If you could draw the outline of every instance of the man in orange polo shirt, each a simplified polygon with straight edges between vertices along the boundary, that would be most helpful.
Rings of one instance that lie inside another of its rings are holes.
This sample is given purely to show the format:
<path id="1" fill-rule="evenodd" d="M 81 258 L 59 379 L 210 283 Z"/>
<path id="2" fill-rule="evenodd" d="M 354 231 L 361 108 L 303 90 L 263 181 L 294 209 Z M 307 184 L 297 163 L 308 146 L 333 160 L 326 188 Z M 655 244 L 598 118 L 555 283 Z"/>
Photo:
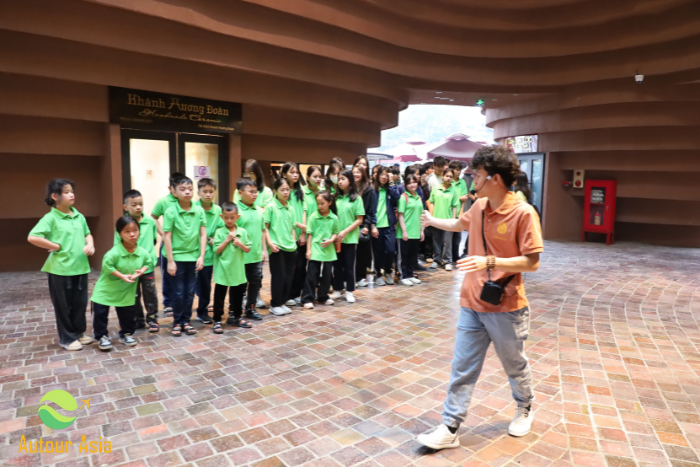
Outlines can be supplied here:
<path id="1" fill-rule="evenodd" d="M 469 256 L 457 262 L 459 269 L 466 272 L 460 294 L 461 311 L 459 315 L 451 377 L 442 415 L 445 422 L 432 432 L 418 436 L 419 443 L 434 449 L 459 447 L 458 426 L 465 420 L 473 391 L 483 365 L 488 347 L 492 343 L 508 377 L 514 398 L 518 406 L 515 417 L 507 429 L 511 436 L 524 436 L 529 433 L 534 417 L 531 403 L 534 398 L 531 371 L 523 348 L 529 329 L 529 309 L 521 273 L 537 271 L 539 264 L 539 254 L 544 251 L 539 218 L 532 206 L 516 197 L 508 190 L 520 172 L 520 167 L 516 156 L 502 145 L 485 146 L 477 151 L 471 163 L 475 186 L 479 198 L 470 209 L 455 220 L 433 218 L 426 210 L 421 218 L 423 226 L 431 225 L 444 230 L 469 230 Z M 493 294 L 493 288 L 483 286 L 490 280 L 503 286 L 503 294 Z"/>

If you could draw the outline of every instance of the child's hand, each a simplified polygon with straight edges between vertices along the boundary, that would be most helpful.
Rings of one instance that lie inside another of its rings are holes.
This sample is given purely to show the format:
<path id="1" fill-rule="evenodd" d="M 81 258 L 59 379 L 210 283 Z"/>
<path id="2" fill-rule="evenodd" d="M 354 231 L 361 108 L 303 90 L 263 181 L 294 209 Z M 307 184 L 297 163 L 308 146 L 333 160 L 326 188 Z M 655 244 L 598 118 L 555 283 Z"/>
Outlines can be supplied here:
<path id="1" fill-rule="evenodd" d="M 408 236 L 406 232 L 403 232 L 402 237 L 402 238 L 404 241 L 408 241 L 409 240 Z"/>
<path id="2" fill-rule="evenodd" d="M 369 231 L 369 229 L 365 227 L 366 228 L 362 228 L 361 231 L 362 235 L 366 235 Z"/>
<path id="3" fill-rule="evenodd" d="M 423 231 L 422 230 L 420 240 L 421 242 L 425 241 L 425 235 Z"/>
<path id="4" fill-rule="evenodd" d="M 177 267 L 175 262 L 173 261 L 168 261 L 167 268 L 167 273 L 172 276 L 175 276 L 177 272 Z"/>
<path id="5" fill-rule="evenodd" d="M 264 250 L 263 253 L 263 260 L 262 258 L 263 263 L 269 262 L 268 261 L 268 254 L 266 250 Z"/>
<path id="6" fill-rule="evenodd" d="M 279 252 L 280 250 L 278 246 L 276 244 L 272 243 L 271 242 L 270 247 L 271 251 L 275 253 Z"/>
<path id="7" fill-rule="evenodd" d="M 133 283 L 135 282 L 133 276 L 131 275 L 122 275 L 122 280 L 123 280 L 128 283 Z"/>
<path id="8" fill-rule="evenodd" d="M 302 246 L 306 245 L 306 238 L 304 234 L 302 233 L 299 238 L 299 244 Z"/>
<path id="9" fill-rule="evenodd" d="M 138 270 L 134 272 L 131 277 L 135 280 L 139 278 L 139 277 L 143 275 L 143 272 L 140 270 Z"/>
<path id="10" fill-rule="evenodd" d="M 214 239 L 213 237 L 209 237 L 208 242 L 209 245 L 212 246 L 214 245 Z"/>
<path id="11" fill-rule="evenodd" d="M 323 240 L 320 244 L 322 248 L 326 248 L 332 244 L 333 242 L 329 239 L 325 239 L 327 240 Z"/>
<path id="12" fill-rule="evenodd" d="M 60 251 L 61 247 L 61 245 L 60 244 L 56 244 L 55 243 L 56 247 L 53 247 L 47 250 L 49 251 L 47 252 L 51 253 Z"/>
<path id="13" fill-rule="evenodd" d="M 92 245 L 86 245 L 83 249 L 84 254 L 88 255 L 86 256 L 91 256 L 94 254 L 95 250 L 94 246 Z"/>
<path id="14" fill-rule="evenodd" d="M 241 242 L 239 237 L 234 237 L 233 241 L 232 242 L 233 245 L 240 248 L 241 247 L 243 246 L 242 242 Z"/>
<path id="15" fill-rule="evenodd" d="M 229 235 L 228 233 L 227 237 L 229 241 L 233 241 L 236 237 L 235 232 L 229 232 Z"/>
<path id="16" fill-rule="evenodd" d="M 307 261 L 311 260 L 311 249 L 309 249 L 311 248 L 307 249 L 306 256 Z"/>
<path id="17" fill-rule="evenodd" d="M 371 233 L 373 238 L 379 238 L 379 232 L 377 228 L 376 227 L 372 227 L 372 231 Z"/>
<path id="18" fill-rule="evenodd" d="M 339 243 L 343 241 L 347 234 L 347 232 L 345 229 L 337 234 L 337 240 L 335 240 Z"/>
<path id="19" fill-rule="evenodd" d="M 204 266 L 203 264 L 204 260 L 203 256 L 201 256 L 197 259 L 196 264 L 196 271 L 200 271 L 202 270 Z"/>

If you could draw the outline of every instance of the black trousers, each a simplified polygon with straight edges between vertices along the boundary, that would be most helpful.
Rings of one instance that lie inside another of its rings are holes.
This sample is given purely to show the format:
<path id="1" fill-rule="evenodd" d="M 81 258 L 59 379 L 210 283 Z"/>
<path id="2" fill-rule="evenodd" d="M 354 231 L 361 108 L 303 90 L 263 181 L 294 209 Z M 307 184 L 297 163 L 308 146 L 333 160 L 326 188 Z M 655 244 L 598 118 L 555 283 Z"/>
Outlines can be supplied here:
<path id="1" fill-rule="evenodd" d="M 109 336 L 107 328 L 108 324 L 109 306 L 92 302 L 93 326 L 94 338 L 97 340 L 104 336 Z M 134 334 L 136 327 L 134 316 L 135 306 L 129 306 L 125 307 L 115 307 L 120 327 L 119 335 L 122 337 L 126 334 Z"/>
<path id="2" fill-rule="evenodd" d="M 149 323 L 158 323 L 158 301 L 154 271 L 144 275 L 140 276 L 136 291 L 136 299 L 134 313 L 136 324 Z M 144 316 L 144 305 L 147 313 Z M 143 298 L 143 307 L 140 299 Z"/>
<path id="3" fill-rule="evenodd" d="M 328 293 L 332 279 L 332 262 L 323 262 L 311 260 L 308 263 L 305 287 L 302 294 L 302 303 L 312 303 L 316 299 L 320 302 L 326 302 L 329 298 Z"/>
<path id="4" fill-rule="evenodd" d="M 356 244 L 341 244 L 341 251 L 337 255 L 338 259 L 333 263 L 334 285 L 334 290 L 339 292 L 346 288 L 346 292 L 353 292 L 355 289 L 355 270 Z"/>
<path id="5" fill-rule="evenodd" d="M 424 229 L 424 241 L 420 242 L 420 251 L 424 256 L 426 260 L 429 258 L 433 257 L 433 231 L 434 227 L 430 226 Z"/>
<path id="6" fill-rule="evenodd" d="M 366 278 L 368 269 L 372 267 L 372 254 L 371 241 L 362 241 L 360 240 L 356 246 L 356 255 L 355 276 L 356 282 Z"/>
<path id="7" fill-rule="evenodd" d="M 453 263 L 456 263 L 459 258 L 460 254 L 459 253 L 459 248 L 461 241 L 462 236 L 462 232 L 461 231 L 459 232 L 453 232 L 452 239 L 452 259 Z"/>
<path id="8" fill-rule="evenodd" d="M 213 322 L 221 322 L 224 312 L 224 306 L 227 290 L 229 294 L 229 318 L 240 319 L 242 315 L 242 304 L 243 298 L 246 288 L 246 282 L 237 286 L 231 286 L 231 287 L 218 284 L 215 284 L 214 293 L 214 301 Z"/>
<path id="9" fill-rule="evenodd" d="M 271 307 L 279 307 L 285 304 L 289 297 L 291 289 L 296 259 L 296 252 L 289 252 L 281 250 L 278 253 L 269 253 L 269 258 L 271 277 Z"/>
<path id="10" fill-rule="evenodd" d="M 211 283 L 213 272 L 213 266 L 204 266 L 203 269 L 197 272 L 197 279 L 195 292 L 198 297 L 197 315 L 201 317 L 209 317 L 208 308 L 211 298 Z"/>
<path id="11" fill-rule="evenodd" d="M 77 340 L 87 329 L 86 314 L 88 299 L 88 275 L 62 276 L 48 273 L 48 281 L 51 300 L 54 308 L 60 344 L 67 345 Z"/>
<path id="12" fill-rule="evenodd" d="M 406 241 L 402 240 L 400 242 L 400 251 L 402 259 L 401 263 L 402 272 L 401 279 L 409 279 L 414 277 L 414 273 L 417 264 L 418 252 L 420 244 L 420 239 L 410 239 Z"/>
<path id="13" fill-rule="evenodd" d="M 262 285 L 263 269 L 263 262 L 245 264 L 245 270 L 247 282 L 247 286 L 244 292 L 246 295 L 246 308 L 254 308 Z"/>
<path id="14" fill-rule="evenodd" d="M 374 253 L 375 268 L 377 276 L 381 274 L 380 270 L 384 270 L 384 274 L 388 276 L 392 274 L 393 270 L 393 265 L 395 254 L 396 236 L 395 227 L 386 227 L 384 228 L 378 228 L 379 235 L 378 238 L 371 237 L 371 241 Z"/>
<path id="15" fill-rule="evenodd" d="M 293 271 L 294 276 L 292 282 L 290 293 L 286 300 L 297 298 L 301 296 L 302 291 L 305 285 L 307 261 L 306 259 L 307 245 L 301 245 L 297 242 L 296 258 L 295 262 L 294 273 Z"/>

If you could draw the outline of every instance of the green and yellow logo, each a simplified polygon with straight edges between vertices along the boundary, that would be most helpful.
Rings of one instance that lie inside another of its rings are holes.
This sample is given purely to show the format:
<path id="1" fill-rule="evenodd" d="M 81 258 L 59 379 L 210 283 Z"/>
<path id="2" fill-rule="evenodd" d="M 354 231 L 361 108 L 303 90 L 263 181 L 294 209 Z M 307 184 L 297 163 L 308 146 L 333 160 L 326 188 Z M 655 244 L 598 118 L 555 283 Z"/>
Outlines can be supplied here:
<path id="1" fill-rule="evenodd" d="M 71 417 L 60 414 L 55 409 L 48 405 L 42 405 L 38 410 L 39 417 L 44 424 L 48 427 L 55 430 L 67 428 L 76 420 L 76 416 Z M 64 410 L 72 412 L 78 409 L 77 401 L 71 394 L 63 390 L 52 390 L 43 396 L 39 403 L 47 401 L 54 403 Z"/>

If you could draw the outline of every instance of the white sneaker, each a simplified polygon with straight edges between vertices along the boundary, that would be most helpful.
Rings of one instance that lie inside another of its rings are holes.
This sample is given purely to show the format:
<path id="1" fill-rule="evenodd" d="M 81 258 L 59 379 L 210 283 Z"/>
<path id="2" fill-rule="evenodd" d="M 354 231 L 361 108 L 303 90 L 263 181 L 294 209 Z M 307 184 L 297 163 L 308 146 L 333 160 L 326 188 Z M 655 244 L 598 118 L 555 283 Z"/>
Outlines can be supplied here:
<path id="1" fill-rule="evenodd" d="M 380 276 L 375 280 L 375 285 L 380 286 L 385 286 L 386 284 L 385 280 Z"/>
<path id="2" fill-rule="evenodd" d="M 284 314 L 291 314 L 292 312 L 292 310 L 285 305 L 284 304 L 281 308 L 284 310 Z"/>
<path id="3" fill-rule="evenodd" d="M 453 266 L 452 264 L 448 264 L 445 266 L 445 270 L 447 271 L 451 271 L 453 270 Z"/>
<path id="4" fill-rule="evenodd" d="M 367 287 L 369 284 L 367 280 L 363 278 L 358 282 L 356 284 L 357 287 Z"/>
<path id="5" fill-rule="evenodd" d="M 346 292 L 346 301 L 349 303 L 355 303 L 356 301 L 355 297 L 354 297 L 353 293 L 349 292 Z"/>
<path id="6" fill-rule="evenodd" d="M 302 306 L 302 301 L 300 297 L 296 297 L 298 298 L 294 298 L 294 301 L 297 306 Z"/>
<path id="7" fill-rule="evenodd" d="M 437 269 L 439 268 L 439 264 L 436 262 L 432 262 L 430 266 L 431 269 Z"/>
<path id="8" fill-rule="evenodd" d="M 109 350 L 112 348 L 112 344 L 110 340 L 107 336 L 102 336 L 98 342 L 98 346 L 100 350 Z"/>
<path id="9" fill-rule="evenodd" d="M 411 280 L 407 279 L 401 279 L 401 284 L 407 286 L 413 286 L 413 282 Z"/>
<path id="10" fill-rule="evenodd" d="M 287 314 L 285 310 L 283 308 L 279 307 L 272 307 L 270 310 L 271 313 L 275 315 L 280 316 Z"/>
<path id="11" fill-rule="evenodd" d="M 265 302 L 263 300 L 259 299 L 256 302 L 255 307 L 258 308 L 266 308 L 267 306 Z"/>
<path id="12" fill-rule="evenodd" d="M 314 307 L 313 303 L 305 303 L 303 306 L 303 308 L 308 309 L 313 309 Z"/>
<path id="13" fill-rule="evenodd" d="M 394 275 L 392 274 L 390 274 L 386 276 L 385 279 L 386 284 L 390 285 L 394 285 L 395 284 Z"/>
<path id="14" fill-rule="evenodd" d="M 519 437 L 525 436 L 530 432 L 532 424 L 534 420 L 534 412 L 531 408 L 523 407 L 518 407 L 514 418 L 508 428 L 508 434 L 512 436 Z"/>
<path id="15" fill-rule="evenodd" d="M 88 345 L 92 343 L 94 339 L 92 337 L 84 335 L 83 335 L 78 338 L 78 340 L 81 345 Z"/>
<path id="16" fill-rule="evenodd" d="M 295 300 L 293 299 L 289 299 L 285 304 L 285 306 L 296 306 L 297 304 Z"/>
<path id="17" fill-rule="evenodd" d="M 426 446 L 435 450 L 439 450 L 447 448 L 457 448 L 460 444 L 458 437 L 459 435 L 458 431 L 452 434 L 446 425 L 442 424 L 429 434 L 422 434 L 417 437 L 417 441 L 425 446 Z"/>
<path id="18" fill-rule="evenodd" d="M 137 345 L 137 341 L 132 337 L 132 335 L 127 333 L 120 339 L 123 344 L 127 346 L 133 346 Z"/>
<path id="19" fill-rule="evenodd" d="M 330 295 L 330 299 L 336 300 L 341 298 L 342 296 L 341 292 L 337 291 L 335 291 Z"/>
<path id="20" fill-rule="evenodd" d="M 82 350 L 83 347 L 81 343 L 77 340 L 69 344 L 60 344 L 64 349 L 72 351 L 77 351 Z"/>
<path id="21" fill-rule="evenodd" d="M 415 278 L 410 278 L 409 280 L 414 284 L 420 284 L 421 282 L 422 281 L 418 279 L 414 277 Z"/>
<path id="22" fill-rule="evenodd" d="M 334 300 L 329 298 L 329 299 L 324 302 L 324 305 L 330 306 L 334 305 Z"/>

